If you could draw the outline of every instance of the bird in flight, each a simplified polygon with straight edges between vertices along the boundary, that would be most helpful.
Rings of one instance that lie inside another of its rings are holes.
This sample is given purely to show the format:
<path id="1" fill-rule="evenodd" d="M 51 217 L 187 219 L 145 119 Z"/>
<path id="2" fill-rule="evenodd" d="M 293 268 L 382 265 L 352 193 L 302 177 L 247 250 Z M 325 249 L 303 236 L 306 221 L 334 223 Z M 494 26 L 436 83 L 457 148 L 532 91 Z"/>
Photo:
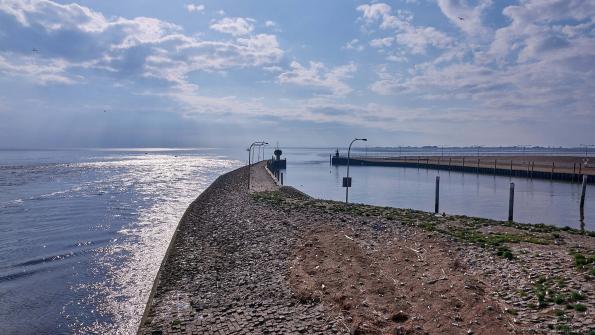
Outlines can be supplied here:
<path id="1" fill-rule="evenodd" d="M 462 17 L 458 17 L 459 20 L 463 21 L 465 19 Z"/>

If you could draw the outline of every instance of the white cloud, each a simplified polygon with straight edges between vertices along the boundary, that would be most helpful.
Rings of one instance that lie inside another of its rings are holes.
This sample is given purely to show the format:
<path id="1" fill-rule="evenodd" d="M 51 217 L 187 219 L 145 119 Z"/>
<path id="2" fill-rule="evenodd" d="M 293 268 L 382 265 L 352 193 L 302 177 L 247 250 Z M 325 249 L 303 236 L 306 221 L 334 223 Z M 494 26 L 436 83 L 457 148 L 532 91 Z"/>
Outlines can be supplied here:
<path id="1" fill-rule="evenodd" d="M 13 57 L 5 57 L 0 54 L 0 72 L 8 76 L 23 78 L 23 77 L 32 82 L 44 85 L 53 83 L 66 84 L 73 84 L 77 79 L 67 73 L 67 64 L 65 61 L 57 60 L 52 60 L 39 62 L 34 56 L 21 58 Z"/>
<path id="2" fill-rule="evenodd" d="M 370 44 L 370 46 L 377 48 L 390 47 L 392 44 L 394 40 L 394 38 L 392 37 L 387 37 L 383 38 L 380 38 L 371 40 L 369 44 Z"/>
<path id="3" fill-rule="evenodd" d="M 376 72 L 379 79 L 373 83 L 369 86 L 370 90 L 380 95 L 391 95 L 396 93 L 400 91 L 406 90 L 406 86 L 404 85 L 403 81 L 398 78 L 396 74 L 390 73 L 386 65 L 381 65 Z"/>
<path id="4" fill-rule="evenodd" d="M 377 72 L 378 78 L 369 85 L 369 89 L 375 93 L 385 95 L 406 93 L 408 97 L 416 97 L 421 104 L 435 104 L 441 110 L 450 109 L 449 117 L 464 120 L 492 119 L 496 121 L 507 121 L 532 120 L 536 122 L 549 122 L 563 115 L 593 115 L 592 101 L 595 101 L 595 79 L 592 66 L 595 62 L 595 3 L 576 0 L 562 1 L 525 0 L 519 4 L 506 7 L 502 13 L 510 19 L 497 29 L 487 28 L 481 18 L 490 6 L 492 1 L 477 1 L 473 7 L 468 2 L 439 0 L 438 4 L 443 13 L 462 30 L 462 34 L 451 36 L 432 27 L 415 26 L 406 13 L 394 14 L 389 5 L 381 4 L 359 6 L 365 25 L 374 25 L 384 31 L 395 30 L 393 45 L 381 38 L 371 39 L 370 45 L 381 47 L 389 60 L 404 61 L 408 53 L 433 56 L 425 62 L 418 62 L 406 72 L 387 71 L 386 67 Z M 429 47 L 435 48 L 437 53 L 428 54 Z M 465 108 L 449 108 L 456 105 L 465 105 Z"/>
<path id="5" fill-rule="evenodd" d="M 358 11 L 362 12 L 362 18 L 367 25 L 378 24 L 380 29 L 394 31 L 395 37 L 375 38 L 369 42 L 372 47 L 379 48 L 383 48 L 390 47 L 392 44 L 404 46 L 413 54 L 426 54 L 428 47 L 441 48 L 447 48 L 453 45 L 453 39 L 445 33 L 440 31 L 433 27 L 416 26 L 412 24 L 413 17 L 411 13 L 399 9 L 394 16 L 391 6 L 383 3 L 377 3 L 368 5 L 361 5 L 357 7 Z"/>
<path id="6" fill-rule="evenodd" d="M 252 23 L 251 24 L 252 19 L 239 17 L 233 18 L 226 17 L 213 24 L 209 25 L 211 29 L 224 33 L 230 34 L 236 36 L 246 35 L 250 33 L 255 29 Z"/>
<path id="7" fill-rule="evenodd" d="M 278 77 L 280 83 L 287 84 L 324 89 L 326 91 L 330 91 L 333 95 L 342 96 L 353 91 L 346 82 L 358 68 L 353 63 L 332 68 L 327 68 L 323 63 L 317 62 L 310 62 L 308 68 L 295 61 L 290 64 L 291 70 L 280 74 Z"/>
<path id="8" fill-rule="evenodd" d="M 479 0 L 474 8 L 468 4 L 466 0 L 437 0 L 438 5 L 444 15 L 453 23 L 463 31 L 468 34 L 483 37 L 488 33 L 488 29 L 482 24 L 482 15 L 485 9 L 492 5 L 492 0 Z"/>
<path id="9" fill-rule="evenodd" d="M 375 3 L 373 4 L 366 4 L 358 6 L 357 10 L 361 12 L 364 19 L 370 22 L 380 19 L 390 14 L 391 10 L 392 10 L 390 6 L 384 3 Z"/>
<path id="10" fill-rule="evenodd" d="M 187 4 L 185 7 L 187 11 L 192 13 L 193 12 L 200 12 L 204 11 L 205 7 L 204 5 L 200 4 Z"/>
<path id="11" fill-rule="evenodd" d="M 275 65 L 284 53 L 280 48 L 275 35 L 266 34 L 246 35 L 229 40 L 204 40 L 197 36 L 184 35 L 180 26 L 152 18 L 139 17 L 131 19 L 119 17 L 105 18 L 102 14 L 78 5 L 63 5 L 48 1 L 2 1 L 0 5 L 0 13 L 4 13 L 3 26 L 14 34 L 0 34 L 0 44 L 4 46 L 0 52 L 3 62 L 2 71 L 14 75 L 20 73 L 24 76 L 38 75 L 40 82 L 58 81 L 70 83 L 84 79 L 79 75 L 68 74 L 72 72 L 88 73 L 92 71 L 121 78 L 155 78 L 167 81 L 175 85 L 187 85 L 187 75 L 194 71 L 218 71 L 234 68 Z M 41 51 L 31 58 L 31 45 Z M 29 36 L 26 46 L 20 40 L 21 36 Z M 63 36 L 69 36 L 69 43 L 64 43 Z"/>
<path id="12" fill-rule="evenodd" d="M 359 39 L 355 38 L 356 39 L 353 39 L 349 42 L 345 44 L 342 48 L 344 49 L 351 50 L 363 51 L 364 50 L 364 46 L 360 43 Z"/>
<path id="13" fill-rule="evenodd" d="M 396 38 L 397 43 L 408 47 L 413 54 L 425 54 L 428 47 L 430 46 L 438 48 L 447 48 L 453 45 L 453 39 L 444 33 L 432 27 L 419 27 L 409 26 L 405 29 L 397 33 Z"/>
<path id="14" fill-rule="evenodd" d="M 271 28 L 277 27 L 279 25 L 275 22 L 270 20 L 268 20 L 265 22 L 265 26 Z"/>

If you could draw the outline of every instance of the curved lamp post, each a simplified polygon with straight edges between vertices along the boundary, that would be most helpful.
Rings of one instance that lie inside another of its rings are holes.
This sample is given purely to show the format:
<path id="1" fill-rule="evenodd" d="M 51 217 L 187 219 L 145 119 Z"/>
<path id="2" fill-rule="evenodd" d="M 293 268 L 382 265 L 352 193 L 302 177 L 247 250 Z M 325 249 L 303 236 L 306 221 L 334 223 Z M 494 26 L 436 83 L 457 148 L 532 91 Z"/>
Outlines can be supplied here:
<path id="1" fill-rule="evenodd" d="M 344 182 L 344 187 L 346 187 L 346 195 L 345 202 L 347 205 L 348 201 L 348 192 L 349 188 L 351 185 L 351 180 L 349 176 L 350 160 L 350 151 L 352 144 L 356 141 L 367 141 L 367 139 L 365 138 L 356 138 L 351 141 L 351 142 L 348 149 L 347 168 L 347 176 L 345 181 Z"/>
<path id="2" fill-rule="evenodd" d="M 248 177 L 248 190 L 250 190 L 251 168 L 252 163 L 251 160 L 252 148 L 255 146 L 260 146 L 269 144 L 267 143 L 269 142 L 259 141 L 254 141 L 250 146 L 248 150 L 249 157 L 248 164 L 248 172 L 249 170 Z"/>

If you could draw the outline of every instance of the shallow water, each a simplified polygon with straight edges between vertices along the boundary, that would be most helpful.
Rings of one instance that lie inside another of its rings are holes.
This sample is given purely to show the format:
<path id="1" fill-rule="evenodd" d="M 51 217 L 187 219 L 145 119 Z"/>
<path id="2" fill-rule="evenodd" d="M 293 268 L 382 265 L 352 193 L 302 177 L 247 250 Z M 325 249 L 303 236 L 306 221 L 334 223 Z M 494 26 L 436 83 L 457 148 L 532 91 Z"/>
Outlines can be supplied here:
<path id="1" fill-rule="evenodd" d="M 0 307 L 0 322 L 3 334 L 24 333 L 114 333 L 129 334 L 135 332 L 154 278 L 176 225 L 187 207 L 217 176 L 238 166 L 242 163 L 209 150 L 152 150 L 130 151 L 50 151 L 0 152 Z"/>
<path id="2" fill-rule="evenodd" d="M 434 211 L 435 184 L 436 176 L 440 175 L 440 212 L 490 218 L 498 220 L 507 220 L 508 210 L 509 186 L 511 182 L 515 183 L 514 221 L 529 223 L 544 223 L 564 227 L 581 228 L 579 217 L 580 184 L 567 182 L 488 175 L 413 168 L 350 166 L 350 174 L 353 183 L 349 195 L 350 202 L 405 208 L 410 208 L 427 211 Z M 329 164 L 330 149 L 307 150 L 301 149 L 285 149 L 288 160 L 288 166 L 284 176 L 285 184 L 294 186 L 315 197 L 341 201 L 345 201 L 345 189 L 341 187 L 342 179 L 346 174 L 346 166 L 335 167 Z M 585 229 L 595 231 L 595 185 L 587 185 L 585 208 Z"/>

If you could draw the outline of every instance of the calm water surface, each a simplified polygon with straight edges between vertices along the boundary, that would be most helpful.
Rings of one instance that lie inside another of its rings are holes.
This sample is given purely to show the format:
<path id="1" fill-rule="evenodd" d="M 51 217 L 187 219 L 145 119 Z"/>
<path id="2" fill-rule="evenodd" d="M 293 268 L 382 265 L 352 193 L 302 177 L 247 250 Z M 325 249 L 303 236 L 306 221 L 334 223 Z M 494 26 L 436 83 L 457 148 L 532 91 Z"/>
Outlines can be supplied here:
<path id="1" fill-rule="evenodd" d="M 353 185 L 348 196 L 351 202 L 434 211 L 435 177 L 440 175 L 440 211 L 449 214 L 460 214 L 503 220 L 508 218 L 508 202 L 510 181 L 515 183 L 515 221 L 527 223 L 542 223 L 580 228 L 579 214 L 580 184 L 536 179 L 514 178 L 508 177 L 412 168 L 350 166 L 350 172 Z M 346 166 L 331 167 L 329 163 L 329 149 L 308 150 L 300 149 L 283 150 L 288 160 L 288 167 L 284 177 L 286 184 L 294 186 L 315 197 L 341 201 L 345 201 L 345 189 L 341 187 L 342 179 L 346 174 Z M 595 231 L 595 185 L 587 185 L 585 208 L 585 226 L 587 230 Z M 357 154 L 364 154 L 363 149 Z"/>

